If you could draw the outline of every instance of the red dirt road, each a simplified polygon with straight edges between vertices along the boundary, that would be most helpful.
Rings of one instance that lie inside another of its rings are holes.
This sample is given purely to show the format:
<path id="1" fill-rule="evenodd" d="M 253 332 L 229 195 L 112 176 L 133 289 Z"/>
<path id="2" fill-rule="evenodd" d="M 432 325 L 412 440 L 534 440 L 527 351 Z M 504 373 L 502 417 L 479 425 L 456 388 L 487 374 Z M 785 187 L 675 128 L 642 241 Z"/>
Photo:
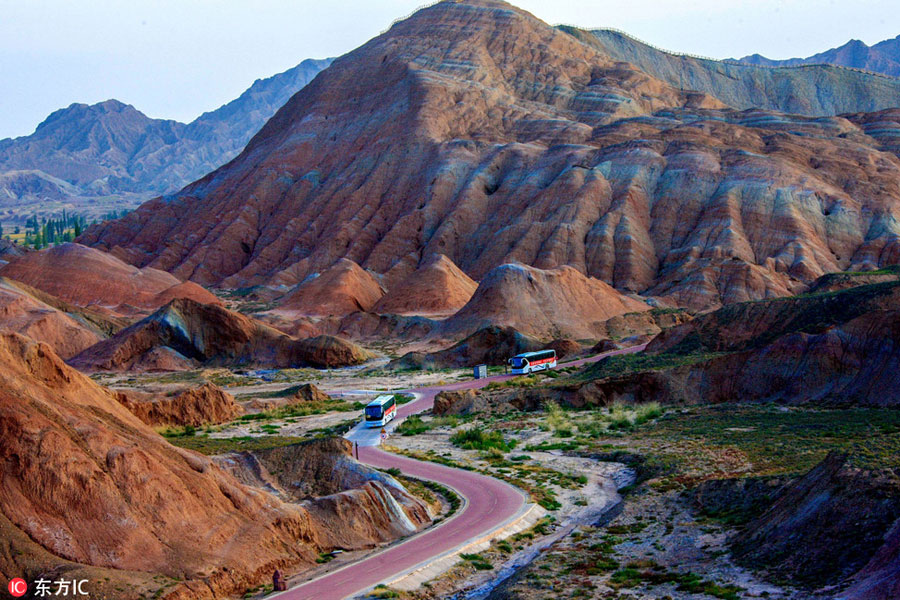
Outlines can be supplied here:
<path id="1" fill-rule="evenodd" d="M 473 472 L 417 460 L 385 452 L 375 447 L 359 446 L 359 461 L 380 468 L 398 467 L 405 474 L 438 482 L 454 489 L 465 499 L 466 503 L 462 510 L 448 520 L 380 553 L 327 574 L 274 596 L 282 600 L 339 600 L 351 596 L 455 548 L 468 541 L 485 535 L 517 514 L 528 500 L 520 491 L 502 481 Z M 490 382 L 506 379 L 509 375 L 500 375 L 478 380 L 471 380 L 433 388 L 422 388 L 415 390 L 421 397 L 417 400 L 399 408 L 398 420 L 431 408 L 436 393 L 446 390 L 482 388 Z M 559 365 L 577 366 L 613 355 L 640 351 L 645 348 L 641 345 Z"/>

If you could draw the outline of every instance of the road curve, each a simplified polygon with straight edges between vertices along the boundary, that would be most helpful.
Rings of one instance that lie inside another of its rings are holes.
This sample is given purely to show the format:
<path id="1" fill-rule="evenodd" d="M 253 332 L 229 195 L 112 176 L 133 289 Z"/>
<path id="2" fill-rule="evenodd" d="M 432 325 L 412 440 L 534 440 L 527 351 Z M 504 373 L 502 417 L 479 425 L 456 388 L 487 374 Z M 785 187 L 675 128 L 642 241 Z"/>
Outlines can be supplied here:
<path id="1" fill-rule="evenodd" d="M 464 498 L 465 504 L 460 512 L 436 526 L 372 556 L 329 573 L 274 596 L 282 600 L 339 600 L 359 593 L 433 558 L 458 547 L 465 542 L 483 536 L 510 519 L 522 509 L 528 499 L 521 491 L 502 481 L 483 475 L 434 463 L 421 461 L 383 451 L 376 447 L 359 445 L 359 461 L 378 468 L 399 468 L 405 474 L 438 482 L 454 489 Z M 431 408 L 438 391 L 481 388 L 493 381 L 508 379 L 509 375 L 497 375 L 485 379 L 464 381 L 443 386 L 416 389 L 417 400 L 399 407 L 397 422 L 408 416 Z M 611 355 L 642 351 L 643 345 L 606 353 L 585 359 L 560 364 L 561 367 L 582 365 Z"/>

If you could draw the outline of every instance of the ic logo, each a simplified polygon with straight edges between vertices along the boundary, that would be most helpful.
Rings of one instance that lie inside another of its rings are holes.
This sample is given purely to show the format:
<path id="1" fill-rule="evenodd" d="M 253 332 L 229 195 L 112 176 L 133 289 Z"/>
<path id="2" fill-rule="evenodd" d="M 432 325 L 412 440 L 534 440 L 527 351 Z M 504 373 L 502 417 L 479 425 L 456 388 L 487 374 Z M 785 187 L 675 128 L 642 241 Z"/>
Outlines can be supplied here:
<path id="1" fill-rule="evenodd" d="M 8 588 L 9 593 L 14 597 L 20 597 L 24 595 L 27 591 L 27 584 L 22 578 L 16 578 L 9 581 Z"/>

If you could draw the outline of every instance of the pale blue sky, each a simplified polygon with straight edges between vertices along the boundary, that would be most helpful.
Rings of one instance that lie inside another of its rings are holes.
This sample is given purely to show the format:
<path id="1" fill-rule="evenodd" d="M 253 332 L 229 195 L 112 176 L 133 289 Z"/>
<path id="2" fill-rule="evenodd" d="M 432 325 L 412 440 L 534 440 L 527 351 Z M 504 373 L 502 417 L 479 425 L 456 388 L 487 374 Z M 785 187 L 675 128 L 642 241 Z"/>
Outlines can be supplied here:
<path id="1" fill-rule="evenodd" d="M 257 78 L 267 77 L 311 57 L 337 56 L 350 51 L 422 5 L 421 0 L 355 0 L 310 2 L 305 0 L 0 0 L 0 82 L 0 138 L 28 134 L 52 111 L 75 102 L 95 103 L 112 97 L 134 105 L 149 116 L 187 121 L 236 97 Z M 516 4 L 552 24 L 569 23 L 585 27 L 616 27 L 664 48 L 722 58 L 759 52 L 773 58 L 807 56 L 856 38 L 871 44 L 900 34 L 900 2 L 893 0 L 521 0 Z"/>

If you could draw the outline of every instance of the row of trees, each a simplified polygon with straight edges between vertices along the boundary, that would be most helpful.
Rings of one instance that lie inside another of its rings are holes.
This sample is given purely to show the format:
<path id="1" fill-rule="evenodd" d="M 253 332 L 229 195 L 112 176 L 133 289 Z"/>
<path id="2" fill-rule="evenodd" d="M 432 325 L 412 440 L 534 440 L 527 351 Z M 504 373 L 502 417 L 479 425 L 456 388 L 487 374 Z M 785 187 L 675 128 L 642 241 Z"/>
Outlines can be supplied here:
<path id="1" fill-rule="evenodd" d="M 61 216 L 45 217 L 32 216 L 26 219 L 25 226 L 23 245 L 32 247 L 36 249 L 41 249 L 51 245 L 72 241 L 81 234 L 88 224 L 85 216 L 70 214 L 64 210 Z M 0 236 L 14 234 L 18 236 L 22 234 L 21 227 L 17 225 L 5 230 L 0 222 Z"/>
<path id="2" fill-rule="evenodd" d="M 45 217 L 32 216 L 26 219 L 23 244 L 37 249 L 41 249 L 56 244 L 72 241 L 80 235 L 88 225 L 97 223 L 96 218 L 89 223 L 83 215 L 71 214 L 64 210 L 61 216 Z M 103 221 L 121 218 L 128 214 L 131 210 L 124 209 L 109 212 L 103 215 Z M 20 226 L 14 226 L 12 231 L 5 230 L 0 222 L 0 238 L 5 234 L 8 239 L 12 232 L 18 237 L 22 232 Z"/>

